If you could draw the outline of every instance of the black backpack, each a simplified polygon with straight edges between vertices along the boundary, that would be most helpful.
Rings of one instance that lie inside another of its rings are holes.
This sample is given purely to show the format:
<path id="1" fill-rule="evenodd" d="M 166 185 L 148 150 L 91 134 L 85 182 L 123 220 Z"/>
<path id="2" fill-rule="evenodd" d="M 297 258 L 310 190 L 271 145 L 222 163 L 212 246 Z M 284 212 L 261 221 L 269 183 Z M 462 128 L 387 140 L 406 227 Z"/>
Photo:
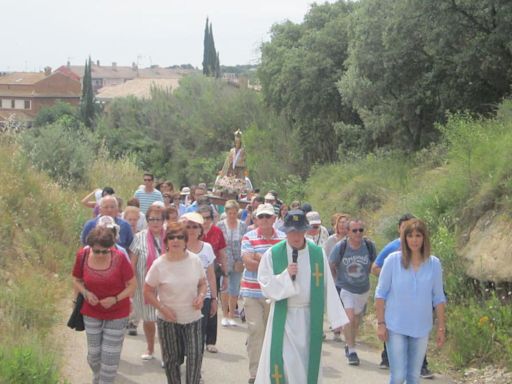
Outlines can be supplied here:
<path id="1" fill-rule="evenodd" d="M 376 250 L 374 245 L 372 241 L 366 237 L 363 237 L 363 240 L 369 252 L 369 257 L 371 262 L 373 262 L 376 258 Z M 340 253 L 339 251 L 340 257 L 340 264 L 346 251 L 348 241 L 347 238 L 343 238 L 345 239 L 341 240 L 340 247 Z"/>

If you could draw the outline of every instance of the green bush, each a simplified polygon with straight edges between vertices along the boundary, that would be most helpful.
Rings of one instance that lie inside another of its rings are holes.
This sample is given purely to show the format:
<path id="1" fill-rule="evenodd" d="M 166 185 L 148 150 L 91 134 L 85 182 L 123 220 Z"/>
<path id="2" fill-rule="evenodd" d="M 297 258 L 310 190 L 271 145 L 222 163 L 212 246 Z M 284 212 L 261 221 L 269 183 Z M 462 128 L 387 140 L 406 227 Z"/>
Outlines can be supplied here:
<path id="1" fill-rule="evenodd" d="M 26 154 L 34 166 L 38 169 L 45 172 L 61 185 L 84 183 L 87 168 L 90 162 L 95 156 L 95 148 L 94 141 L 91 135 L 83 129 L 76 129 L 66 124 L 65 120 L 61 119 L 58 122 L 38 128 L 27 131 L 22 137 L 21 141 Z"/>
<path id="2" fill-rule="evenodd" d="M 454 362 L 460 367 L 465 367 L 469 364 L 474 363 L 481 365 L 490 363 L 497 364 L 502 363 L 512 370 L 512 347 L 511 343 L 512 335 L 512 305 L 502 302 L 494 295 L 489 299 L 480 303 L 474 300 L 470 300 L 464 305 L 448 307 L 447 323 L 451 344 L 451 355 Z"/>
<path id="3" fill-rule="evenodd" d="M 10 348 L 3 346 L 0 347 L 0 383 L 17 384 L 56 384 L 61 383 L 58 370 L 58 366 L 55 362 L 55 357 L 53 353 L 39 349 L 38 347 L 32 344 L 20 345 Z"/>

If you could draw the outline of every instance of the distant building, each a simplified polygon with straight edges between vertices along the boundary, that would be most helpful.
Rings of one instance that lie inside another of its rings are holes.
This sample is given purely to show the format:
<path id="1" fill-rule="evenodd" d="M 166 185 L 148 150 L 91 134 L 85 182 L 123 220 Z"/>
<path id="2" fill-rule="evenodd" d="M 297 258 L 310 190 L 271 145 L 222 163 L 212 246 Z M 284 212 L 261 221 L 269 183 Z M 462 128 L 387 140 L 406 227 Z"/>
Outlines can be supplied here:
<path id="1" fill-rule="evenodd" d="M 151 89 L 154 88 L 171 92 L 179 87 L 179 78 L 172 78 L 168 79 L 162 78 L 158 79 L 144 78 L 136 78 L 138 79 L 129 80 L 121 84 L 101 88 L 96 95 L 96 99 L 100 102 L 108 102 L 115 98 L 132 96 L 141 99 L 149 99 L 151 96 Z"/>
<path id="2" fill-rule="evenodd" d="M 33 121 L 38 112 L 44 107 L 48 107 L 53 105 L 58 101 L 62 101 L 75 105 L 79 105 L 81 94 L 81 85 L 78 80 L 62 73 L 51 73 L 51 68 L 46 68 L 44 72 L 17 72 L 8 74 L 4 76 L 0 76 L 0 122 L 9 120 L 13 114 L 18 121 L 28 124 Z"/>
<path id="3" fill-rule="evenodd" d="M 114 62 L 110 66 L 101 65 L 99 61 L 93 62 L 91 66 L 91 74 L 93 90 L 96 94 L 101 88 L 106 87 L 115 86 L 137 78 L 156 79 L 178 79 L 187 74 L 195 72 L 196 70 L 182 67 L 164 68 L 154 65 L 148 68 L 140 68 L 134 63 L 130 66 L 119 66 Z M 67 65 L 59 67 L 56 72 L 68 73 L 70 72 L 82 80 L 84 73 L 85 65 L 71 65 L 68 61 Z"/>

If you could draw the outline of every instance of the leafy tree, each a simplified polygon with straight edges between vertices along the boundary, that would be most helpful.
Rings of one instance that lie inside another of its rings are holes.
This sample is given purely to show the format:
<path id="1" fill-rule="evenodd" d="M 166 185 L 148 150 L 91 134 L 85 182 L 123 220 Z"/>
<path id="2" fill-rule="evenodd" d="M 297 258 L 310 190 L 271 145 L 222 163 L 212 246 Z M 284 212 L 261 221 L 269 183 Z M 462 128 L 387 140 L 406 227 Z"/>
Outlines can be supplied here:
<path id="1" fill-rule="evenodd" d="M 33 164 L 39 169 L 46 172 L 56 181 L 63 185 L 73 184 L 77 185 L 86 181 L 87 169 L 90 163 L 92 157 L 94 157 L 96 144 L 92 134 L 82 125 L 77 129 L 72 125 L 70 116 L 64 116 L 56 122 L 43 126 L 36 130 L 35 129 L 24 132 L 21 141 L 25 152 Z"/>
<path id="2" fill-rule="evenodd" d="M 333 4 L 313 5 L 301 25 L 289 21 L 273 26 L 271 32 L 271 41 L 262 45 L 261 64 L 258 71 L 265 102 L 284 116 L 293 129 L 297 130 L 304 147 L 306 166 L 314 162 L 330 162 L 337 160 L 337 151 L 339 143 L 342 138 L 338 136 L 334 128 L 335 122 L 344 121 L 351 124 L 359 124 L 359 119 L 352 109 L 343 105 L 336 83 L 345 70 L 343 64 L 347 57 L 349 20 L 354 7 L 350 2 L 340 1 Z"/>
<path id="3" fill-rule="evenodd" d="M 92 127 L 94 122 L 95 114 L 95 106 L 94 95 L 92 85 L 91 68 L 92 62 L 90 57 L 86 61 L 85 65 L 82 88 L 82 97 L 80 106 L 81 116 L 84 123 L 87 127 Z"/>
<path id="4" fill-rule="evenodd" d="M 34 122 L 34 126 L 38 127 L 53 123 L 64 117 L 71 118 L 73 126 L 77 127 L 80 123 L 79 118 L 78 108 L 68 103 L 62 102 L 60 101 L 53 105 L 49 107 L 45 107 L 40 110 L 37 115 Z"/>
<path id="5" fill-rule="evenodd" d="M 347 70 L 338 84 L 345 103 L 355 108 L 364 122 L 364 128 L 339 124 L 341 133 L 366 150 L 388 146 L 414 150 L 424 147 L 439 137 L 434 124 L 446 122 L 446 111 L 468 110 L 474 113 L 490 113 L 503 96 L 507 95 L 512 78 L 510 63 L 512 51 L 509 37 L 512 32 L 512 3 L 505 1 L 483 0 L 438 0 L 426 2 L 419 0 L 395 0 L 384 2 L 377 0 L 363 0 L 353 17 L 350 38 L 350 55 L 346 62 Z"/>
<path id="6" fill-rule="evenodd" d="M 119 158 L 131 152 L 136 156 L 138 164 L 141 168 L 151 170 L 158 176 L 168 177 L 178 183 L 213 182 L 224 161 L 226 154 L 233 145 L 233 133 L 240 128 L 244 133 L 244 141 L 250 154 L 250 168 L 251 176 L 258 180 L 268 175 L 264 167 L 274 162 L 274 167 L 281 169 L 280 174 L 296 171 L 295 165 L 300 162 L 302 151 L 289 149 L 295 141 L 291 134 L 285 133 L 284 123 L 263 105 L 259 93 L 246 89 L 240 89 L 204 76 L 190 75 L 180 80 L 180 87 L 172 93 L 154 89 L 150 100 L 138 100 L 134 98 L 117 99 L 111 103 L 97 124 L 96 133 L 108 149 L 111 155 Z M 258 135 L 252 136 L 248 131 L 257 131 Z M 246 137 L 254 137 L 254 141 L 247 141 Z M 270 146 L 259 141 L 261 139 Z"/>

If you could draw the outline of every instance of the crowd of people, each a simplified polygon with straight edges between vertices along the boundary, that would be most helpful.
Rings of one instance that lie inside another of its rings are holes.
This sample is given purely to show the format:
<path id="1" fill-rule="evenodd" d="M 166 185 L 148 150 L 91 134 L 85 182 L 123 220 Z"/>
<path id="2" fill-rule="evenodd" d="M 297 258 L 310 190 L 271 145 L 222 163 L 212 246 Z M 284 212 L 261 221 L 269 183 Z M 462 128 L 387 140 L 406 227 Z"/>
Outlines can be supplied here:
<path id="1" fill-rule="evenodd" d="M 329 228 L 310 204 L 294 201 L 285 205 L 274 191 L 263 194 L 255 193 L 244 208 L 235 199 L 218 206 L 212 202 L 205 183 L 175 191 L 172 182 L 166 181 L 156 184 L 152 174 L 145 172 L 142 184 L 122 208 L 123 202 L 111 187 L 91 192 L 81 202 L 92 210 L 93 217 L 85 223 L 81 235 L 82 247 L 78 250 L 73 270 L 74 288 L 85 296 L 83 312 L 88 346 L 87 360 L 92 370 L 94 384 L 114 383 L 125 335 L 137 335 L 140 321 L 147 346 L 140 354 L 143 360 L 155 359 L 155 342 L 158 337 L 162 352 L 161 361 L 169 383 L 181 383 L 181 365 L 186 361 L 185 377 L 188 384 L 202 383 L 201 369 L 204 352 L 218 353 L 217 343 L 218 315 L 222 327 L 238 327 L 243 320 L 247 323 L 248 384 L 283 382 L 296 384 L 317 382 L 321 377 L 321 344 L 331 331 L 334 340 L 345 343 L 345 356 L 349 365 L 359 366 L 356 338 L 370 297 L 370 275 L 379 276 L 375 292 L 376 334 L 385 343 L 380 368 L 390 368 L 390 384 L 418 383 L 420 377 L 432 377 L 427 365 L 426 352 L 429 334 L 435 323 L 437 345 L 442 346 L 445 339 L 445 301 L 441 263 L 430 251 L 429 233 L 424 223 L 410 214 L 403 215 L 398 222 L 399 237 L 378 252 L 375 243 L 365 235 L 368 229 L 361 219 L 345 213 L 333 213 Z M 328 316 L 330 331 L 323 330 L 323 312 Z"/>

